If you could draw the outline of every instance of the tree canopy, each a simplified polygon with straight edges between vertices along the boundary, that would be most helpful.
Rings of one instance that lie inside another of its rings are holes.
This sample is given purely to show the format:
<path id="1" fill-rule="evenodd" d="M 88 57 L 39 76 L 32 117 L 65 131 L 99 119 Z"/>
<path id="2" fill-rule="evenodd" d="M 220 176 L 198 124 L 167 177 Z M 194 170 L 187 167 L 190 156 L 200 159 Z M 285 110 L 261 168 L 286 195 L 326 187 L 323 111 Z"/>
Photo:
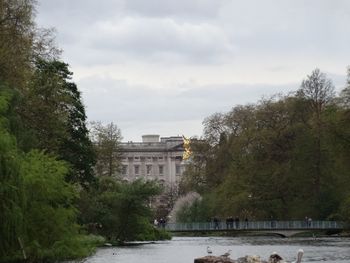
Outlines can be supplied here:
<path id="1" fill-rule="evenodd" d="M 269 99 L 263 99 L 257 103 L 243 106 L 237 106 L 227 113 L 214 114 L 204 120 L 204 139 L 192 141 L 193 156 L 190 161 L 182 184 L 185 189 L 195 189 L 205 196 L 201 202 L 207 212 L 203 219 L 217 215 L 226 216 L 233 215 L 258 219 L 276 218 L 281 219 L 302 219 L 306 216 L 321 219 L 342 219 L 344 212 L 344 205 L 349 195 L 349 127 L 349 110 L 346 105 L 347 87 L 336 98 L 332 82 L 317 68 L 303 81 L 299 90 L 287 96 L 275 96 Z M 201 205 L 198 201 L 193 211 L 197 211 Z"/>
<path id="2" fill-rule="evenodd" d="M 104 125 L 100 122 L 93 122 L 92 124 L 91 135 L 95 151 L 97 156 L 97 160 L 96 164 L 95 169 L 97 176 L 103 176 L 116 177 L 120 169 L 121 148 L 120 144 L 122 138 L 120 129 L 112 122 L 108 124 Z"/>

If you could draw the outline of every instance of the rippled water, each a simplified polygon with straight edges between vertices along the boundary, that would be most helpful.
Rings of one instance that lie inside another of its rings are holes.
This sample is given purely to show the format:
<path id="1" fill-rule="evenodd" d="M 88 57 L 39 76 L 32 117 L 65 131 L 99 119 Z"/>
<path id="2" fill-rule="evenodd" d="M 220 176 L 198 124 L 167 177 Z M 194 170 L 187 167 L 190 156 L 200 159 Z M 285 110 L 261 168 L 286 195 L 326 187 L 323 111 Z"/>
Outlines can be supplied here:
<path id="1" fill-rule="evenodd" d="M 206 247 L 210 245 L 214 255 L 220 255 L 231 249 L 231 258 L 235 259 L 242 256 L 249 255 L 260 255 L 263 259 L 267 259 L 270 254 L 275 251 L 281 255 L 284 259 L 291 261 L 295 260 L 297 249 L 302 248 L 304 252 L 303 262 L 311 262 L 316 263 L 321 262 L 350 263 L 350 238 L 319 238 L 315 240 L 311 238 L 285 238 L 263 237 L 174 237 L 171 241 L 159 242 L 138 246 L 128 247 L 106 248 L 99 249 L 96 254 L 84 261 L 90 263 L 182 263 L 194 263 L 194 258 L 206 256 Z"/>

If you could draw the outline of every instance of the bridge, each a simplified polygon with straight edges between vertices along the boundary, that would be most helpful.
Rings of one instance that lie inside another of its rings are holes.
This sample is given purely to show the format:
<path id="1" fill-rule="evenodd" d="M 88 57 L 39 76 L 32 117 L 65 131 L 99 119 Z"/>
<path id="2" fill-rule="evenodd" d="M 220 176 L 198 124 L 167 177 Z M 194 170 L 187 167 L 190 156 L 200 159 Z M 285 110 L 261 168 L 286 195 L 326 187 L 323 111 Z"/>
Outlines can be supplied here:
<path id="1" fill-rule="evenodd" d="M 272 234 L 278 235 L 284 237 L 289 237 L 299 233 L 317 231 L 340 231 L 344 229 L 344 223 L 337 221 L 274 221 L 266 221 L 232 222 L 228 223 L 224 222 L 204 222 L 182 223 L 169 223 L 164 226 L 165 229 L 170 232 L 235 232 L 238 234 L 241 232 L 249 233 Z"/>

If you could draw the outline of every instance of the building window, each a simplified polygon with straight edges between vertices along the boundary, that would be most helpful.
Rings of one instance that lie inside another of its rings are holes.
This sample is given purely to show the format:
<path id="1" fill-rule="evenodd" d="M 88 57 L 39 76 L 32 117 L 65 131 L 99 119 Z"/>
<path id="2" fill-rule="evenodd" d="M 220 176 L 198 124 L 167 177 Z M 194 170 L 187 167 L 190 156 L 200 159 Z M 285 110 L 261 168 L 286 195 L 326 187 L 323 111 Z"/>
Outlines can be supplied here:
<path id="1" fill-rule="evenodd" d="M 163 165 L 159 165 L 159 175 L 164 175 L 164 166 Z"/>
<path id="2" fill-rule="evenodd" d="M 160 157 L 157 159 L 162 160 L 163 160 L 163 157 Z"/>
<path id="3" fill-rule="evenodd" d="M 127 175 L 127 170 L 128 166 L 127 165 L 123 165 L 122 168 L 122 175 Z"/>
<path id="4" fill-rule="evenodd" d="M 139 175 L 139 165 L 135 165 L 134 167 L 134 171 L 135 175 Z"/>
<path id="5" fill-rule="evenodd" d="M 176 165 L 175 168 L 176 172 L 175 170 L 176 174 L 176 175 L 180 175 L 181 173 L 181 166 L 180 165 Z"/>
<path id="6" fill-rule="evenodd" d="M 134 157 L 135 160 L 139 160 L 139 157 Z"/>
<path id="7" fill-rule="evenodd" d="M 152 171 L 152 165 L 146 165 L 146 169 L 147 175 L 151 175 Z"/>

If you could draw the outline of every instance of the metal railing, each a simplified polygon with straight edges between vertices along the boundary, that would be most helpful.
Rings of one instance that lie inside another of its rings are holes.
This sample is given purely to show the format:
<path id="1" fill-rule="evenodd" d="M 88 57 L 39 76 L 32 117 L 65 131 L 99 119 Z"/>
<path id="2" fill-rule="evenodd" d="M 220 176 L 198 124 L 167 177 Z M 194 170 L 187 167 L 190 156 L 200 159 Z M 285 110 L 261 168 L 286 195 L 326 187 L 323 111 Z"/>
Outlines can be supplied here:
<path id="1" fill-rule="evenodd" d="M 335 221 L 270 221 L 252 221 L 244 222 L 238 222 L 229 223 L 223 222 L 204 222 L 182 223 L 168 223 L 163 227 L 169 231 L 209 231 L 232 230 L 290 230 L 325 229 L 323 230 L 332 229 L 343 229 L 344 225 L 343 222 Z"/>

